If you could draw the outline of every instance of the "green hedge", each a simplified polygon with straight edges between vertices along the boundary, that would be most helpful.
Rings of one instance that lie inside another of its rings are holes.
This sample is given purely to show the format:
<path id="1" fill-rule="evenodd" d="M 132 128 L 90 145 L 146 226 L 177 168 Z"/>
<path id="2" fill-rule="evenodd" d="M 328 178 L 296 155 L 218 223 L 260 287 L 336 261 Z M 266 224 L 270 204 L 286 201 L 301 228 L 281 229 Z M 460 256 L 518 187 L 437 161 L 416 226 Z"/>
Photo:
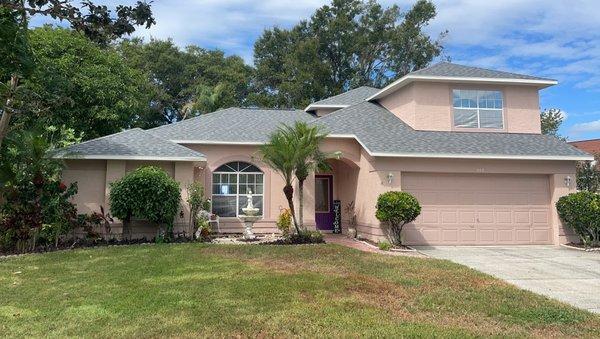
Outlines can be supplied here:
<path id="1" fill-rule="evenodd" d="M 141 167 L 127 174 L 121 179 L 111 184 L 110 195 L 110 207 L 112 215 L 126 222 L 130 221 L 133 218 L 145 219 L 159 225 L 162 224 L 172 225 L 180 207 L 180 202 L 181 196 L 179 183 L 174 180 L 163 170 L 157 167 L 150 166 L 146 167 Z"/>
<path id="2" fill-rule="evenodd" d="M 401 232 L 404 225 L 413 221 L 421 214 L 421 206 L 415 197 L 408 193 L 397 191 L 391 191 L 381 194 L 378 198 L 376 208 L 376 218 L 380 221 L 388 223 L 387 235 L 390 241 L 394 244 L 398 245 L 402 244 Z"/>
<path id="3" fill-rule="evenodd" d="M 582 191 L 564 196 L 560 198 L 556 205 L 558 213 L 563 222 L 575 232 L 579 237 L 584 245 L 589 246 L 600 246 L 600 195 L 592 192 Z"/>

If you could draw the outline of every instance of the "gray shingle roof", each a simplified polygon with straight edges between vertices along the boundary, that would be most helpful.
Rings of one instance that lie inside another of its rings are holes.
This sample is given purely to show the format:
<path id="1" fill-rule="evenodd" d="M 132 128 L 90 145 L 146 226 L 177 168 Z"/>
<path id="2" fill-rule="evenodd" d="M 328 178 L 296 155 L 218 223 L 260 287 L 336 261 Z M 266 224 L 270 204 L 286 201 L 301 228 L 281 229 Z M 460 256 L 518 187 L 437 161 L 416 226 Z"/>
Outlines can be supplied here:
<path id="1" fill-rule="evenodd" d="M 379 89 L 372 87 L 366 86 L 362 86 L 334 96 L 312 103 L 308 106 L 306 110 L 309 110 L 312 106 L 329 105 L 349 106 L 352 105 L 357 104 L 363 101 L 367 98 L 373 95 L 379 91 Z"/>
<path id="2" fill-rule="evenodd" d="M 157 137 L 148 132 L 138 128 L 134 128 L 129 130 L 73 145 L 56 151 L 53 156 L 59 158 L 113 159 L 162 160 L 197 161 L 201 161 L 205 160 L 205 156 L 201 153 L 192 150 L 186 147 Z"/>
<path id="3" fill-rule="evenodd" d="M 296 121 L 311 121 L 316 118 L 312 115 L 300 110 L 251 109 L 243 108 L 229 108 L 171 124 L 148 130 L 148 132 L 167 140 L 174 140 L 183 143 L 183 141 L 207 142 L 216 143 L 221 142 L 262 143 L 267 141 L 270 134 L 283 124 L 292 124 Z"/>
<path id="4" fill-rule="evenodd" d="M 409 73 L 411 75 L 429 76 L 452 77 L 462 77 L 485 78 L 519 79 L 528 80 L 547 80 L 551 81 L 552 79 L 538 77 L 508 72 L 487 69 L 456 64 L 448 62 L 441 62 L 431 66 Z"/>
<path id="5" fill-rule="evenodd" d="M 444 156 L 486 156 L 511 157 L 515 156 L 530 157 L 585 157 L 589 155 L 551 136 L 532 134 L 457 132 L 418 131 L 413 129 L 389 111 L 375 103 L 363 102 L 356 105 L 341 109 L 319 119 L 315 122 L 323 126 L 332 134 L 354 134 L 369 152 L 381 155 L 388 154 Z"/>

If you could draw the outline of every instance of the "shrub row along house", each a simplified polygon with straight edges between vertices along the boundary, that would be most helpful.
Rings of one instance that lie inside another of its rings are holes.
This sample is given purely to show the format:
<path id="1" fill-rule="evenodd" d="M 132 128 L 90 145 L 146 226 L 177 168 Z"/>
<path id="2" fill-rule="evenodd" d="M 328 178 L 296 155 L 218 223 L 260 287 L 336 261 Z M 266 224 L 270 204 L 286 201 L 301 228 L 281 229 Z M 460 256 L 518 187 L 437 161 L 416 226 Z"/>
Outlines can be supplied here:
<path id="1" fill-rule="evenodd" d="M 304 110 L 230 108 L 149 130 L 134 129 L 78 144 L 62 150 L 58 156 L 66 159 L 65 180 L 79 183 L 79 190 L 75 201 L 81 213 L 89 213 L 107 205 L 110 183 L 139 166 L 152 164 L 162 168 L 181 184 L 183 200 L 186 196 L 186 185 L 194 181 L 203 183 L 212 201 L 213 212 L 220 216 L 221 232 L 242 232 L 242 224 L 237 218 L 246 202 L 246 193 L 254 192 L 254 206 L 259 206 L 262 219 L 255 224 L 256 232 L 276 232 L 275 220 L 287 203 L 282 192 L 283 180 L 257 159 L 257 150 L 280 125 L 302 121 L 323 126 L 329 134 L 321 148 L 328 152 L 341 151 L 343 157 L 330 161 L 332 171 L 313 175 L 305 183 L 305 226 L 329 232 L 333 226 L 333 202 L 340 199 L 342 207 L 354 201 L 358 234 L 375 241 L 384 238 L 382 226 L 375 216 L 375 205 L 379 194 L 392 190 L 406 191 L 414 195 L 422 206 L 422 214 L 403 229 L 406 244 L 490 245 L 495 244 L 556 244 L 568 241 L 570 236 L 561 224 L 554 205 L 560 197 L 575 190 L 575 166 L 577 161 L 592 160 L 591 156 L 553 137 L 541 134 L 538 91 L 556 84 L 556 80 L 465 66 L 444 62 L 408 74 L 382 89 L 362 87 L 311 104 Z M 183 213 L 177 216 L 176 225 L 185 225 L 189 217 L 186 204 L 182 203 Z M 156 230 L 139 226 L 137 233 L 153 236 Z M 350 216 L 341 207 L 344 230 Z M 119 233 L 118 220 L 112 229 Z"/>

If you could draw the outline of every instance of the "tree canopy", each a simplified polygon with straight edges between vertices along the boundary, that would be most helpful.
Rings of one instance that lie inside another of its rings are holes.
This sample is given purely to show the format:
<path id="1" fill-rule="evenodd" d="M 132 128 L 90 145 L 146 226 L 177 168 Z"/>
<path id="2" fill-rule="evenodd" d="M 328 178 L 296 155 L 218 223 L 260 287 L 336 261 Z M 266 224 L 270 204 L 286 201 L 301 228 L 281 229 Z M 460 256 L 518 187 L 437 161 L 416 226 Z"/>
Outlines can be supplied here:
<path id="1" fill-rule="evenodd" d="M 442 52 L 441 40 L 446 32 L 442 32 L 437 40 L 433 40 L 422 30 L 436 15 L 435 5 L 428 0 L 419 0 L 407 11 L 402 13 L 396 4 L 385 8 L 375 1 L 345 0 L 334 0 L 331 4 L 322 6 L 306 21 L 302 21 L 289 30 L 276 27 L 265 31 L 254 45 L 254 60 L 256 68 L 256 93 L 251 97 L 251 101 L 267 106 L 302 107 L 313 101 L 341 93 L 346 90 L 364 85 L 380 87 L 409 72 L 426 66 Z"/>
<path id="2" fill-rule="evenodd" d="M 114 133 L 126 128 L 137 125 L 139 121 L 145 118 L 150 100 L 150 83 L 142 72 L 127 65 L 113 49 L 102 48 L 78 32 L 68 29 L 45 26 L 31 30 L 29 34 L 30 46 L 36 62 L 36 66 L 29 77 L 23 80 L 23 87 L 27 90 L 24 100 L 37 103 L 37 108 L 16 117 L 14 125 L 29 128 L 41 123 L 45 125 L 64 126 L 72 128 L 86 140 Z"/>
<path id="3" fill-rule="evenodd" d="M 144 123 L 149 127 L 178 121 L 195 115 L 214 111 L 220 108 L 243 105 L 248 92 L 252 69 L 239 56 L 225 56 L 221 50 L 207 50 L 194 45 L 189 46 L 184 49 L 178 47 L 170 40 L 160 40 L 152 39 L 146 43 L 140 39 L 125 40 L 118 45 L 117 49 L 129 66 L 142 71 L 151 83 L 151 98 L 150 107 L 151 113 Z"/>

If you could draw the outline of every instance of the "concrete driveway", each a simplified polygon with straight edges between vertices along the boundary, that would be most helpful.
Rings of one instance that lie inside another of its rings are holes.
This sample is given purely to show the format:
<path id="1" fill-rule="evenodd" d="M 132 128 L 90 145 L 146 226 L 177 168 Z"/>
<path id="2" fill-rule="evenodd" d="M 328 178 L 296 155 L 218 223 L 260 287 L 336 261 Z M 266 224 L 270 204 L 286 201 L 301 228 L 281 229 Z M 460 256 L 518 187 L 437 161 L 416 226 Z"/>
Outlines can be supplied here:
<path id="1" fill-rule="evenodd" d="M 421 253 L 440 259 L 447 259 L 483 272 L 504 280 L 521 288 L 544 295 L 592 312 L 600 313 L 600 252 L 586 252 L 573 250 L 552 246 L 504 246 L 500 247 L 436 246 L 434 247 L 416 247 Z"/>

